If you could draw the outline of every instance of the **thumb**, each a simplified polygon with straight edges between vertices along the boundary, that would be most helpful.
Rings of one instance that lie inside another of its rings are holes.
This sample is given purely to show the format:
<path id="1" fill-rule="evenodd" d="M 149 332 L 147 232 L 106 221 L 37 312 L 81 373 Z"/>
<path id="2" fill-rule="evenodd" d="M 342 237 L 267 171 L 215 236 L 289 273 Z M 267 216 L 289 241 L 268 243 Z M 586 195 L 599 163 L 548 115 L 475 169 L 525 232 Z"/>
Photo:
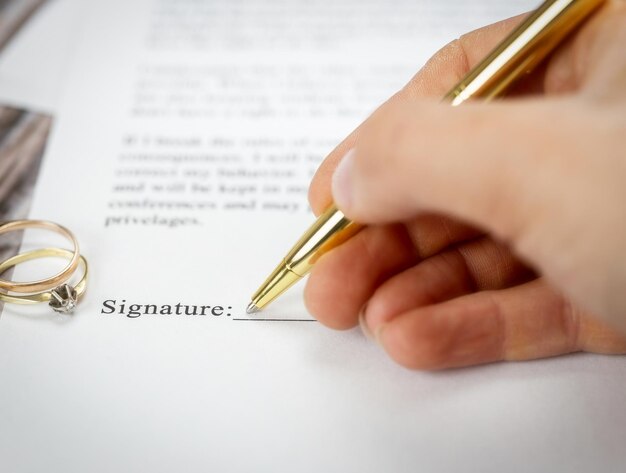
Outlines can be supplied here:
<path id="1" fill-rule="evenodd" d="M 558 181 L 560 160 L 547 158 L 566 154 L 572 128 L 567 122 L 574 113 L 568 113 L 567 108 L 575 109 L 567 99 L 472 103 L 455 108 L 442 104 L 419 101 L 400 103 L 373 117 L 360 135 L 355 147 L 342 160 L 333 176 L 332 189 L 335 203 L 350 218 L 360 223 L 369 224 L 405 221 L 424 211 L 443 213 L 471 223 L 507 240 L 514 240 L 540 209 L 545 210 L 546 198 L 555 193 L 551 186 Z"/>

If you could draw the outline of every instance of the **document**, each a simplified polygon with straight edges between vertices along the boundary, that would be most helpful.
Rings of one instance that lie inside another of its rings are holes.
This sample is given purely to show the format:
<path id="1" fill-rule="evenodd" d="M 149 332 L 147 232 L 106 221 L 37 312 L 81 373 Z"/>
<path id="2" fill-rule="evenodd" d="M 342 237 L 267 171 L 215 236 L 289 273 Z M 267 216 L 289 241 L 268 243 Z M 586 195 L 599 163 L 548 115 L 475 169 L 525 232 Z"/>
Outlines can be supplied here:
<path id="1" fill-rule="evenodd" d="M 357 330 L 336 332 L 319 325 L 305 310 L 299 284 L 263 312 L 250 316 L 244 313 L 252 293 L 314 218 L 307 204 L 308 183 L 324 156 L 379 105 L 407 82 L 433 52 L 463 32 L 535 7 L 532 1 L 437 2 L 408 0 L 316 0 L 215 0 L 114 0 L 90 3 L 74 39 L 74 54 L 34 192 L 30 217 L 56 221 L 75 231 L 91 268 L 87 294 L 72 317 L 54 314 L 46 307 L 27 308 L 5 305 L 0 321 L 0 471 L 7 472 L 209 472 L 295 472 L 616 471 L 624 466 L 626 366 L 622 358 L 576 355 L 528 363 L 498 364 L 441 373 L 417 373 L 400 368 Z M 14 279 L 29 280 L 57 262 L 27 263 L 16 268 Z M 48 235 L 26 232 L 23 248 L 40 245 Z"/>

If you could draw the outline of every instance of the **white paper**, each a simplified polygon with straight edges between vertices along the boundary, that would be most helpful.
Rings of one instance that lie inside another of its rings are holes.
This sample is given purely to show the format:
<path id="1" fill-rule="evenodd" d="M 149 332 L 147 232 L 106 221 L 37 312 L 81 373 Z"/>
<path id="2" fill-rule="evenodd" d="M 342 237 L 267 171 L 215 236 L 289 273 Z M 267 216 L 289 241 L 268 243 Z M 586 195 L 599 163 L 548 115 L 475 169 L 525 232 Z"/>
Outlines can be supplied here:
<path id="1" fill-rule="evenodd" d="M 624 460 L 626 366 L 621 358 L 581 355 L 527 363 L 499 364 L 435 374 L 410 372 L 395 365 L 357 330 L 334 333 L 308 318 L 297 286 L 258 317 L 296 320 L 279 322 L 250 321 L 244 310 L 253 291 L 313 218 L 306 205 L 306 185 L 325 154 L 380 103 L 406 82 L 432 52 L 464 31 L 531 8 L 532 2 L 476 2 L 286 1 L 118 0 L 91 4 L 76 41 L 77 52 L 36 192 L 32 217 L 59 221 L 75 231 L 92 268 L 88 295 L 72 319 L 49 315 L 48 310 L 6 307 L 0 320 L 0 470 L 8 472 L 45 471 L 81 472 L 140 471 L 351 471 L 358 472 L 405 471 L 620 471 Z M 177 311 L 205 306 L 205 315 L 149 315 L 153 311 Z M 36 268 L 19 267 L 15 277 L 28 278 Z"/>

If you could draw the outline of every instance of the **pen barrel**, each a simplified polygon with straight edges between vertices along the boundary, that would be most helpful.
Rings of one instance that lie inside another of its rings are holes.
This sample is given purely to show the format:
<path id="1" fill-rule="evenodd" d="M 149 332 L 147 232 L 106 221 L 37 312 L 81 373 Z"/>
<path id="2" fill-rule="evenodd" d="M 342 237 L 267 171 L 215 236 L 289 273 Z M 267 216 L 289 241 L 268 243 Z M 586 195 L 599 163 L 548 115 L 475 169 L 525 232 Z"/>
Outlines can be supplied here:
<path id="1" fill-rule="evenodd" d="M 590 14 L 603 4 L 605 0 L 548 0 L 532 13 L 485 58 L 452 89 L 443 99 L 456 106 L 471 98 L 490 99 L 502 94 L 517 80 L 530 72 L 571 32 Z"/>
<path id="2" fill-rule="evenodd" d="M 260 287 L 252 296 L 252 303 L 255 308 L 262 309 L 299 280 L 306 275 L 321 256 L 328 251 L 342 243 L 359 231 L 362 227 L 346 218 L 343 213 L 333 205 L 324 212 L 298 241 Z"/>
<path id="3" fill-rule="evenodd" d="M 292 271 L 301 277 L 306 275 L 321 256 L 328 251 L 344 242 L 360 230 L 362 226 L 357 224 L 346 218 L 344 214 L 332 204 L 314 223 L 302 236 L 285 257 L 285 265 Z"/>

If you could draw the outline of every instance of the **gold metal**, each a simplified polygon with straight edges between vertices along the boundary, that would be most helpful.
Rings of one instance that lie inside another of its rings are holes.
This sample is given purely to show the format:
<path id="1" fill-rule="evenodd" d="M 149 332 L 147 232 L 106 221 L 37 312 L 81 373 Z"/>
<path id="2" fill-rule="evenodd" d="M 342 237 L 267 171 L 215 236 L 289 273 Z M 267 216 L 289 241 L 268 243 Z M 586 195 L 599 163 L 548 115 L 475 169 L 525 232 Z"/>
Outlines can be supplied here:
<path id="1" fill-rule="evenodd" d="M 487 57 L 476 66 L 454 87 L 442 98 L 453 106 L 457 106 L 471 98 L 479 98 L 489 100 L 504 93 L 515 81 L 533 70 L 569 33 L 602 4 L 605 0 L 547 0 L 501 42 Z M 248 314 L 262 309 L 306 274 L 320 256 L 358 232 L 362 227 L 346 218 L 342 212 L 332 205 L 316 221 L 294 246 L 284 259 L 255 293 L 248 308 Z"/>
<path id="2" fill-rule="evenodd" d="M 452 106 L 456 106 L 473 97 L 479 97 L 488 100 L 504 93 L 515 81 L 531 71 L 576 27 L 606 0 L 547 0 L 514 30 L 486 57 L 467 74 L 453 89 L 444 96 L 444 101 L 450 101 Z"/>
<path id="3" fill-rule="evenodd" d="M 68 250 L 57 248 L 43 248 L 22 253 L 9 258 L 0 264 L 0 275 L 12 267 L 25 262 L 46 257 L 61 257 L 70 260 L 74 257 L 74 253 Z M 26 305 L 49 302 L 53 299 L 52 291 L 44 291 L 31 294 L 23 295 L 10 295 L 0 291 L 0 301 L 10 303 Z M 79 301 L 86 291 L 88 276 L 88 265 L 86 259 L 81 255 L 79 255 L 79 261 L 83 268 L 83 275 L 73 288 L 76 292 Z"/>
<path id="4" fill-rule="evenodd" d="M 346 218 L 341 211 L 332 206 L 317 219 L 314 223 L 298 241 L 252 297 L 252 302 L 247 311 L 251 313 L 261 309 L 292 285 L 308 273 L 317 260 L 325 253 L 350 237 L 359 230 L 360 226 Z"/>
<path id="5" fill-rule="evenodd" d="M 37 220 L 18 220 L 5 222 L 0 224 L 0 234 L 21 230 L 37 228 L 51 231 L 59 234 L 65 237 L 72 243 L 73 249 L 72 256 L 68 264 L 62 271 L 55 275 L 41 280 L 26 282 L 17 282 L 0 279 L 0 289 L 8 292 L 29 293 L 36 293 L 45 291 L 58 286 L 69 279 L 76 270 L 79 263 L 79 245 L 74 235 L 66 228 L 53 222 Z"/>

